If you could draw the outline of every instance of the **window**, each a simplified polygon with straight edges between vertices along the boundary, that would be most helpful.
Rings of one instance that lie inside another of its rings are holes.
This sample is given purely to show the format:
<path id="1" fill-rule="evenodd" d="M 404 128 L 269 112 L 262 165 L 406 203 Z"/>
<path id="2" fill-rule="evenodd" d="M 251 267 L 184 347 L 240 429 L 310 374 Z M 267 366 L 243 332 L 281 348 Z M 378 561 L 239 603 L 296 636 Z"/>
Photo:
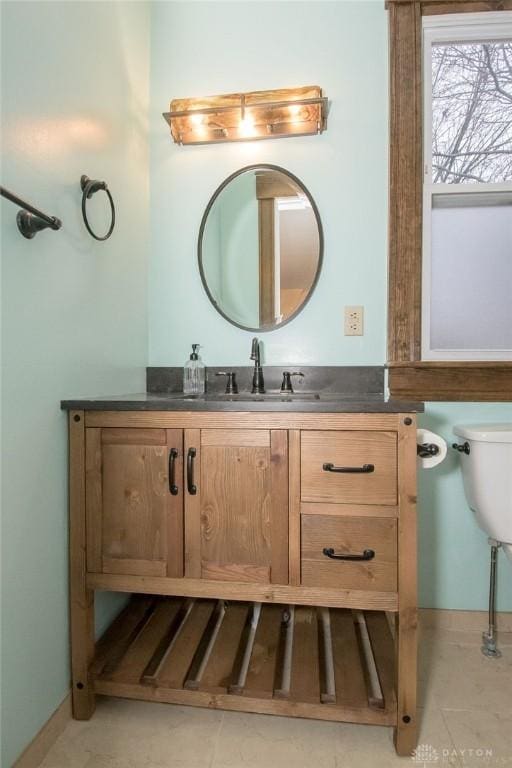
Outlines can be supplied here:
<path id="1" fill-rule="evenodd" d="M 390 31 L 390 152 L 388 323 L 388 383 L 391 396 L 405 399 L 455 401 L 512 401 L 512 359 L 507 338 L 498 338 L 498 324 L 506 335 L 507 304 L 504 297 L 511 294 L 505 271 L 511 255 L 504 236 L 499 239 L 504 251 L 490 246 L 498 241 L 497 228 L 507 231 L 510 211 L 510 166 L 502 162 L 508 150 L 496 127 L 495 111 L 510 92 L 510 81 L 498 83 L 498 92 L 475 105 L 464 124 L 466 128 L 480 115 L 486 134 L 464 133 L 464 149 L 458 141 L 453 153 L 454 124 L 433 122 L 433 115 L 443 118 L 442 98 L 452 91 L 462 96 L 472 82 L 466 69 L 480 71 L 464 57 L 470 46 L 492 64 L 491 81 L 498 66 L 502 77 L 508 77 L 510 60 L 509 50 L 496 47 L 512 39 L 512 0 L 386 0 Z M 443 67 L 455 53 L 463 59 L 460 67 Z M 432 101 L 432 58 L 439 70 Z M 484 287 L 483 279 L 490 281 L 497 272 L 502 278 Z M 458 73 L 463 88 L 456 87 L 451 80 Z M 440 306 L 449 317 L 444 321 L 438 311 Z M 436 145 L 432 147 L 432 128 L 436 129 Z M 429 239 L 427 249 L 423 244 L 424 233 Z M 461 154 L 478 150 L 479 156 Z M 429 140 L 424 142 L 425 131 L 429 130 Z M 432 289 L 436 292 L 430 306 Z M 430 57 L 426 67 L 424 57 Z"/>
<path id="2" fill-rule="evenodd" d="M 423 204 L 421 360 L 512 360 L 512 13 L 478 13 L 423 17 Z"/>

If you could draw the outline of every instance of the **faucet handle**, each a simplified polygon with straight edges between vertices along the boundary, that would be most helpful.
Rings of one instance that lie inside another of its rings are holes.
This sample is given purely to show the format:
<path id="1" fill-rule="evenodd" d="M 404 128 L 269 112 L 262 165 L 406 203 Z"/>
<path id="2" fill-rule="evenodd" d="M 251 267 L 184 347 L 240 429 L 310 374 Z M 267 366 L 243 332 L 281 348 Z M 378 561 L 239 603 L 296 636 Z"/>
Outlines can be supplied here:
<path id="1" fill-rule="evenodd" d="M 304 374 L 301 372 L 295 372 L 283 371 L 283 378 L 281 386 L 281 392 L 293 393 L 293 389 L 291 381 L 291 376 L 297 376 L 304 377 Z"/>
<path id="2" fill-rule="evenodd" d="M 236 380 L 236 372 L 230 371 L 220 371 L 215 374 L 217 376 L 227 376 L 225 394 L 238 394 L 238 386 Z"/>

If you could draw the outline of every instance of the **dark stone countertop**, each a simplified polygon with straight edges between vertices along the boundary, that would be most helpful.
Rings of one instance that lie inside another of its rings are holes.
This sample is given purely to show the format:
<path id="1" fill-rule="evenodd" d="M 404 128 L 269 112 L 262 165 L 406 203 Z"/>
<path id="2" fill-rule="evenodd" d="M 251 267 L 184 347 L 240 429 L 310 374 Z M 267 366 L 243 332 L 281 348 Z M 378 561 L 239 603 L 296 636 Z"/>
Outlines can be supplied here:
<path id="1" fill-rule="evenodd" d="M 183 393 L 146 393 L 65 400 L 61 402 L 62 409 L 69 410 L 147 411 L 174 411 L 271 412 L 366 413 L 378 413 L 421 412 L 425 409 L 423 403 L 405 401 L 385 400 L 382 394 L 326 393 L 315 394 L 303 392 L 292 395 L 281 394 L 277 392 L 263 395 L 253 395 L 249 393 L 241 393 L 237 395 L 226 395 L 215 393 L 199 396 L 184 395 Z"/>
<path id="2" fill-rule="evenodd" d="M 266 395 L 251 394 L 253 366 L 223 367 L 205 367 L 206 395 L 194 396 L 183 394 L 183 367 L 147 367 L 146 393 L 64 400 L 61 404 L 62 409 L 127 411 L 132 410 L 159 411 L 283 412 L 354 413 L 379 413 L 420 412 L 424 410 L 423 403 L 386 400 L 384 394 L 384 366 L 282 366 L 264 366 Z M 294 394 L 279 393 L 284 370 L 301 371 L 302 375 L 293 379 Z M 217 375 L 219 370 L 229 370 L 235 373 L 239 391 L 237 395 L 225 395 L 226 377 Z"/>

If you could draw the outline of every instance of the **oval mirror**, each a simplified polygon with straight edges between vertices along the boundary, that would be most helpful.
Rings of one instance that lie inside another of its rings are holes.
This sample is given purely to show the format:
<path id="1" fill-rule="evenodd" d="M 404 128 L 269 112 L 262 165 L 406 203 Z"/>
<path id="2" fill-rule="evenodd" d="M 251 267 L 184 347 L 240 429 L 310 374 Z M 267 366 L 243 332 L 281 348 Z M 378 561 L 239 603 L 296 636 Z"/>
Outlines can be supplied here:
<path id="1" fill-rule="evenodd" d="M 201 223 L 198 246 L 199 266 L 204 287 L 215 308 L 230 322 L 243 329 L 263 331 L 280 327 L 295 317 L 305 305 L 314 290 L 322 264 L 323 238 L 321 224 L 317 208 L 309 192 L 297 178 L 283 169 L 272 165 L 258 165 L 241 169 L 223 182 L 208 204 Z"/>

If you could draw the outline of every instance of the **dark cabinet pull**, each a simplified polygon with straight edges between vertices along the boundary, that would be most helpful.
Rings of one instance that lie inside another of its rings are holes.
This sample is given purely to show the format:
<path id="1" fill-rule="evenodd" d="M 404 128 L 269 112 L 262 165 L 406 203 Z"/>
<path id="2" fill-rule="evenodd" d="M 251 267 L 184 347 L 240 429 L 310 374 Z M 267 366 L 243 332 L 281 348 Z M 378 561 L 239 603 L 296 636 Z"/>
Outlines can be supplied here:
<path id="1" fill-rule="evenodd" d="M 197 452 L 195 448 L 189 448 L 187 455 L 187 485 L 188 493 L 192 495 L 196 495 L 197 491 L 197 487 L 194 483 L 194 461 Z"/>
<path id="2" fill-rule="evenodd" d="M 341 560 L 360 561 L 367 561 L 372 559 L 376 556 L 374 550 L 370 549 L 365 549 L 362 554 L 335 554 L 334 548 L 323 548 L 323 554 L 327 557 L 333 559 Z"/>
<path id="3" fill-rule="evenodd" d="M 172 495 L 178 495 L 179 489 L 175 481 L 175 468 L 176 460 L 178 456 L 178 450 L 174 448 L 171 448 L 169 454 L 169 466 L 168 470 L 169 486 L 169 490 Z"/>
<path id="4" fill-rule="evenodd" d="M 323 470 L 328 472 L 341 473 L 373 473 L 375 468 L 373 464 L 365 464 L 360 467 L 337 467 L 331 463 L 323 463 Z"/>

